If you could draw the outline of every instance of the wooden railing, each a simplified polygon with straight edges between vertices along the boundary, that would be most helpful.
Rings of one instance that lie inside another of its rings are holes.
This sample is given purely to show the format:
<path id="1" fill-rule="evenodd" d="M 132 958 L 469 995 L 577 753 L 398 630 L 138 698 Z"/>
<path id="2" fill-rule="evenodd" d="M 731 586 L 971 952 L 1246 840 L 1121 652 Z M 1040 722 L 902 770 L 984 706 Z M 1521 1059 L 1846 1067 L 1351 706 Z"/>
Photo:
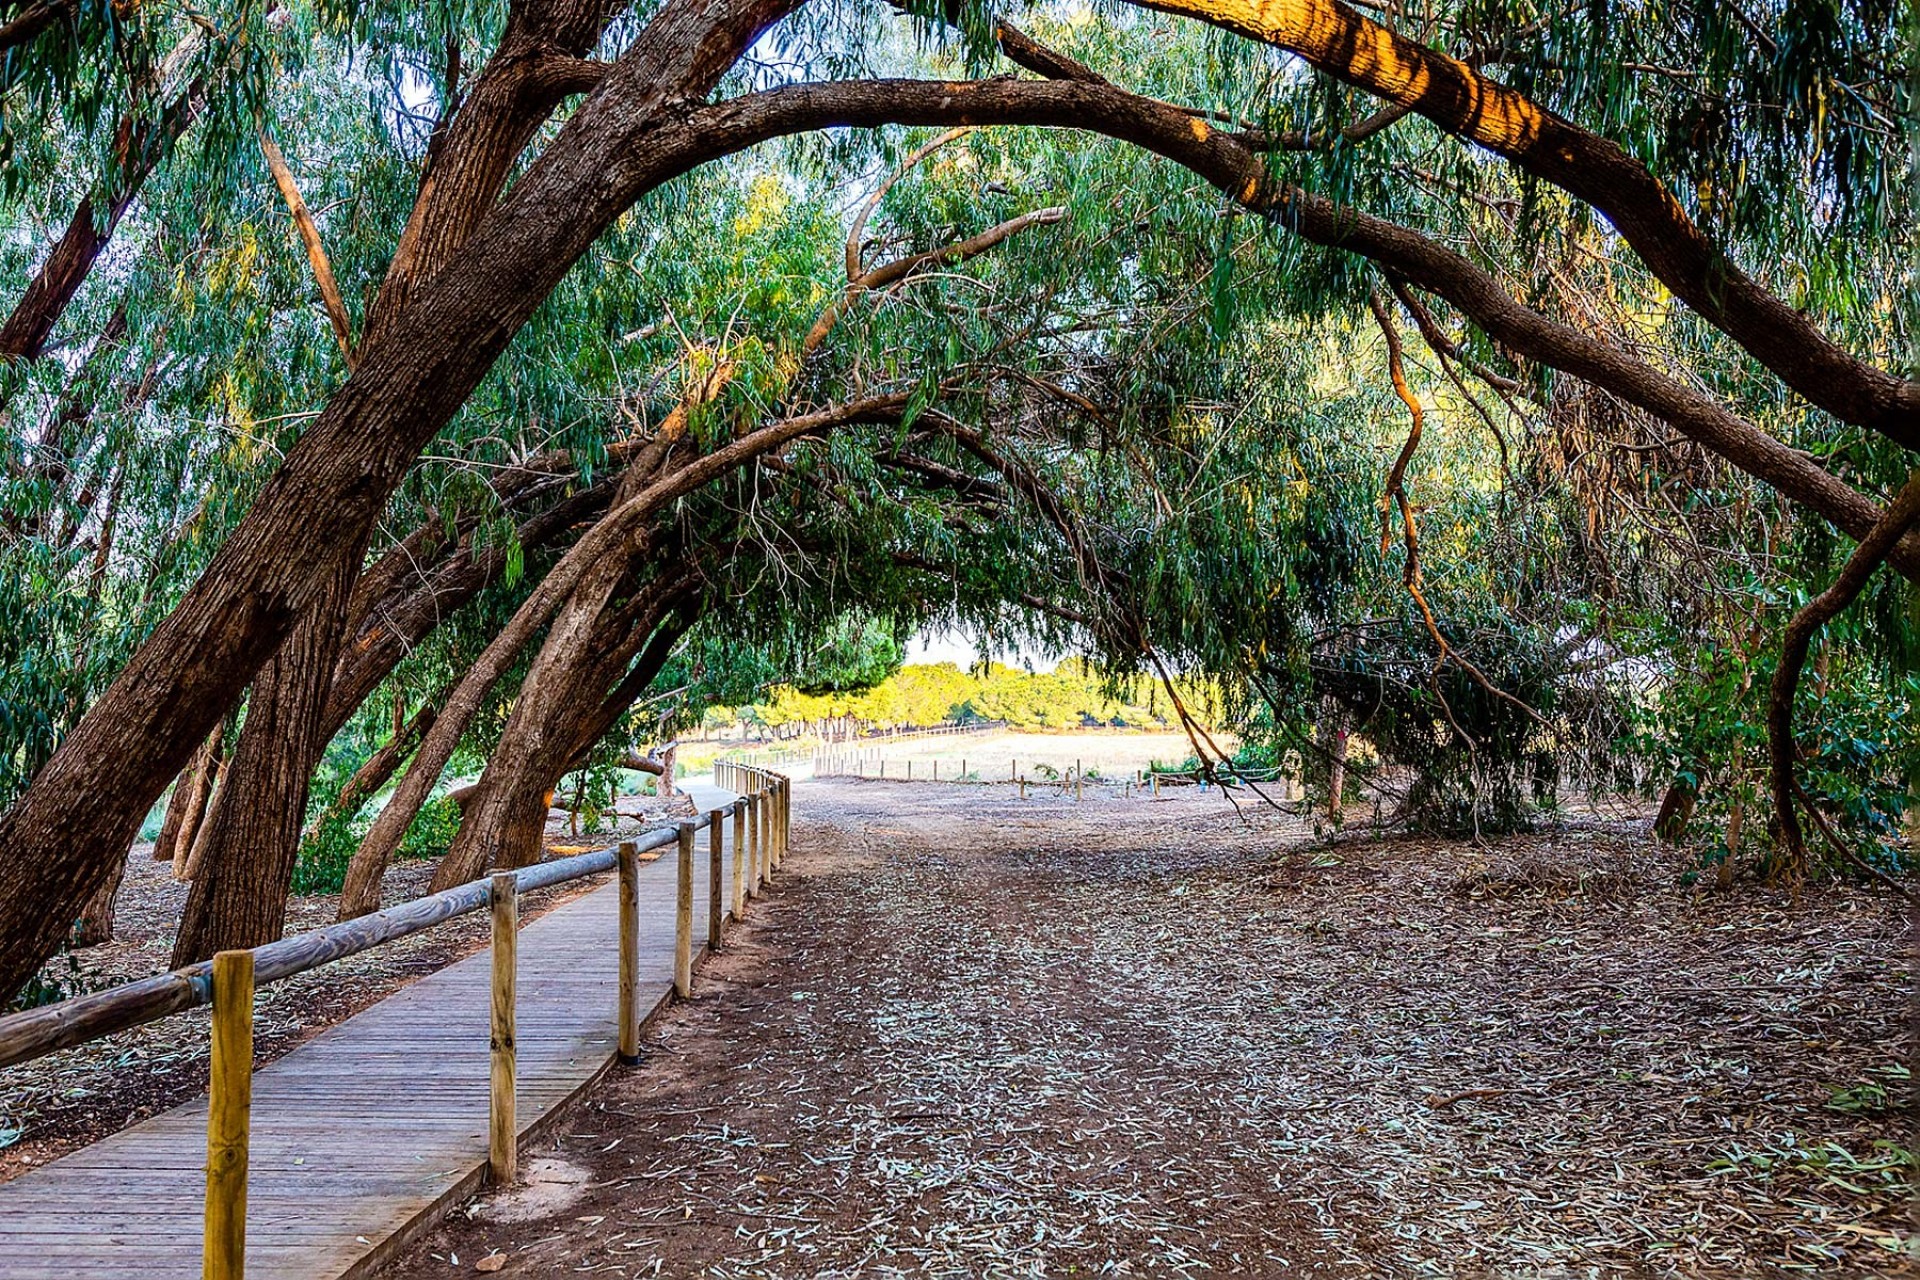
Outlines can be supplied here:
<path id="1" fill-rule="evenodd" d="M 203 1273 L 206 1280 L 239 1280 L 243 1276 L 255 993 L 258 987 L 399 939 L 484 907 L 492 914 L 489 1164 L 492 1179 L 509 1183 L 516 1172 L 515 1040 L 518 904 L 520 894 L 616 869 L 619 875 L 618 1059 L 627 1065 L 638 1061 L 640 1016 L 638 961 L 638 854 L 677 845 L 675 993 L 683 999 L 690 993 L 695 839 L 702 826 L 709 830 L 708 946 L 718 945 L 723 915 L 722 819 L 732 817 L 733 916 L 743 919 L 746 899 L 758 896 L 786 853 L 790 828 L 791 781 L 767 770 L 722 761 L 716 768 L 715 783 L 739 793 L 739 799 L 696 818 L 647 831 L 634 841 L 491 876 L 369 915 L 245 950 L 224 951 L 206 962 L 0 1019 L 0 1069 L 204 1005 L 212 1004 L 207 1175 Z"/>

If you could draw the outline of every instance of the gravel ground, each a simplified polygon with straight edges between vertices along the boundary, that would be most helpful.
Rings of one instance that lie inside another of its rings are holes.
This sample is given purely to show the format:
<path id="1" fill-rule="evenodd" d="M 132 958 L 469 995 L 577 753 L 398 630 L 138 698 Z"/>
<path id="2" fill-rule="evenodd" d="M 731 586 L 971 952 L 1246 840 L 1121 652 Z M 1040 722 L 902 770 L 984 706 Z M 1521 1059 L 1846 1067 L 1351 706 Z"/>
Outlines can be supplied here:
<path id="1" fill-rule="evenodd" d="M 1015 800 L 1008 789 L 845 781 L 804 785 L 796 798 L 797 840 L 776 892 L 702 969 L 695 995 L 650 1028 L 646 1065 L 603 1083 L 528 1160 L 524 1186 L 474 1201 L 393 1264 L 394 1278 L 449 1274 L 812 1277 L 1110 1275 L 1864 1276 L 1897 1274 L 1911 1182 L 1904 1121 L 1905 916 L 1868 890 L 1813 889 L 1796 902 L 1758 886 L 1696 897 L 1637 823 L 1603 823 L 1473 847 L 1407 839 L 1317 843 L 1294 817 L 1232 813 L 1215 794 Z"/>

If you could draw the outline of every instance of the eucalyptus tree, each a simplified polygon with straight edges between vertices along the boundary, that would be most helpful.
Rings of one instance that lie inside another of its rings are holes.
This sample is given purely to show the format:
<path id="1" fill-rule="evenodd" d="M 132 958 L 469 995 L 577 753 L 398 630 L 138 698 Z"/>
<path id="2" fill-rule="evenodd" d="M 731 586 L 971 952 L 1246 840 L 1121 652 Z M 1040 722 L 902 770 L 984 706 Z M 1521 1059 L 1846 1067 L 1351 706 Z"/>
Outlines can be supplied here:
<path id="1" fill-rule="evenodd" d="M 1123 10 L 1061 33 L 1079 42 L 1067 57 L 984 11 L 958 6 L 932 19 L 959 61 L 937 71 L 984 69 L 996 48 L 1042 79 L 857 79 L 910 61 L 880 35 L 895 19 L 867 8 L 766 0 L 669 0 L 643 13 L 574 0 L 540 0 L 495 11 L 266 12 L 250 51 L 314 48 L 320 32 L 418 52 L 387 113 L 429 118 L 428 144 L 398 167 L 410 192 L 346 377 L 325 397 L 197 576 L 0 819 L 0 866 L 17 889 L 0 921 L 0 978 L 11 987 L 56 943 L 73 906 L 99 888 L 144 811 L 251 683 L 250 709 L 315 757 L 324 744 L 326 655 L 339 652 L 375 532 L 426 443 L 449 426 L 575 262 L 646 194 L 708 162 L 770 139 L 838 126 L 1008 124 L 1100 133 L 1185 166 L 1240 211 L 1325 250 L 1326 297 L 1364 306 L 1370 268 L 1441 360 L 1495 388 L 1552 386 L 1551 370 L 1583 380 L 1751 475 L 1856 540 L 1871 535 L 1920 435 L 1920 386 L 1900 371 L 1912 367 L 1912 221 L 1901 153 L 1884 145 L 1899 116 L 1899 27 L 1878 0 L 1837 7 L 1782 0 L 1756 19 L 1715 4 L 1623 14 L 1605 8 L 1511 19 L 1472 8 L 1370 17 L 1333 0 L 1254 6 L 1187 0 L 1152 7 L 1224 32 L 1204 75 L 1122 54 L 1150 20 Z M 816 83 L 759 63 L 752 51 L 771 30 L 801 64 L 842 74 Z M 220 809 L 287 828 L 285 787 Z M 1889 561 L 1911 578 L 1920 564 L 1915 535 L 1883 532 Z M 1028 496 L 1047 505 L 1023 469 L 957 421 Z M 1134 617 L 1111 633 L 1139 651 L 1148 639 Z M 1079 569 L 1098 580 L 1092 546 L 1073 544 Z M 1164 77 L 1183 91 L 1164 97 L 1134 91 Z M 1213 279 L 1223 306 L 1233 291 L 1224 265 Z M 1766 429 L 1788 424 L 1813 455 Z M 230 97 L 208 81 L 209 109 Z"/>

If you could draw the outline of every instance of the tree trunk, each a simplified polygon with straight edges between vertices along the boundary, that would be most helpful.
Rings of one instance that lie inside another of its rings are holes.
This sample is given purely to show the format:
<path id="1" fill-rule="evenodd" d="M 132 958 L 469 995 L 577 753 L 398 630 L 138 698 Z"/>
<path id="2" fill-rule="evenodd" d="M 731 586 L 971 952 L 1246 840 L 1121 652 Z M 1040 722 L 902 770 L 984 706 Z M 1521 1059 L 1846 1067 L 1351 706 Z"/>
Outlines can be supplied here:
<path id="1" fill-rule="evenodd" d="M 188 814 L 199 778 L 209 769 L 218 750 L 223 727 L 217 727 L 193 758 L 187 769 L 176 779 L 159 834 L 151 854 L 153 861 L 172 863 L 182 826 L 190 821 L 197 826 L 198 814 L 189 819 Z M 204 792 L 199 799 L 204 804 Z"/>
<path id="2" fill-rule="evenodd" d="M 72 946 L 76 948 L 92 947 L 110 941 L 113 936 L 117 897 L 127 871 L 131 853 L 130 847 L 128 853 L 119 860 L 118 868 L 87 903 L 74 929 Z"/>
<path id="3" fill-rule="evenodd" d="M 554 787 L 567 771 L 577 766 L 661 670 L 674 645 L 697 615 L 689 610 L 690 576 L 655 581 L 623 605 L 608 603 L 591 618 L 574 618 L 579 626 L 553 629 L 523 687 L 500 742 L 464 812 L 460 833 L 432 882 L 436 892 L 484 873 L 489 850 L 501 850 L 513 866 L 538 857 L 542 830 L 529 825 L 532 792 L 543 792 L 542 824 Z M 669 751 L 661 776 L 670 779 L 672 769 Z"/>
<path id="4" fill-rule="evenodd" d="M 0 880 L 10 891 L 0 903 L 0 993 L 16 991 L 60 945 L 75 914 L 111 874 L 110 862 L 213 724 L 233 706 L 345 560 L 358 560 L 376 519 L 423 445 L 457 412 L 521 326 L 604 229 L 644 194 L 704 161 L 761 139 L 733 131 L 718 136 L 683 126 L 684 103 L 702 101 L 747 47 L 792 7 L 792 0 L 665 0 L 542 156 L 500 200 L 490 200 L 480 229 L 404 308 L 386 339 L 365 342 L 359 366 L 301 437 L 203 572 L 0 820 Z"/>
<path id="5" fill-rule="evenodd" d="M 217 813 L 224 794 L 224 783 L 227 776 L 226 760 L 215 760 L 207 782 L 207 798 L 192 832 L 183 831 L 180 843 L 176 849 L 173 870 L 175 880 L 190 881 L 199 873 L 207 844 L 207 834 Z"/>
<path id="6" fill-rule="evenodd" d="M 346 601 L 357 573 L 357 561 L 347 561 L 337 570 L 331 591 L 315 605 L 279 654 L 261 670 L 222 795 L 208 825 L 202 862 L 194 877 L 173 953 L 174 968 L 207 959 L 219 950 L 255 947 L 281 938 L 312 776 L 328 743 L 325 721 L 330 687 L 344 627 Z"/>
<path id="7" fill-rule="evenodd" d="M 1676 778 L 1670 784 L 1664 795 L 1653 825 L 1653 830 L 1657 838 L 1666 843 L 1676 843 L 1681 839 L 1691 821 L 1697 802 L 1697 793 L 1693 787 Z"/>
<path id="8" fill-rule="evenodd" d="M 559 611 L 520 690 L 500 740 L 463 815 L 460 832 L 436 873 L 431 887 L 437 892 L 482 874 L 493 851 L 512 865 L 522 865 L 537 855 L 540 833 L 525 817 L 534 796 L 554 786 L 576 755 L 577 732 L 571 721 L 588 716 L 604 694 L 605 684 L 593 687 L 594 660 L 607 642 L 612 598 L 630 570 L 631 562 L 623 556 L 599 561 L 589 568 Z"/>
<path id="9" fill-rule="evenodd" d="M 1323 743 L 1328 763 L 1328 786 L 1327 813 L 1330 821 L 1336 824 L 1342 822 L 1343 813 L 1345 777 L 1349 738 L 1348 718 L 1345 708 L 1331 698 L 1323 702 Z"/>
<path id="10" fill-rule="evenodd" d="M 182 812 L 182 819 L 168 852 L 175 880 L 188 878 L 191 856 L 222 771 L 224 729 L 223 725 L 216 727 L 206 746 L 201 765 L 194 773 L 187 801 Z"/>

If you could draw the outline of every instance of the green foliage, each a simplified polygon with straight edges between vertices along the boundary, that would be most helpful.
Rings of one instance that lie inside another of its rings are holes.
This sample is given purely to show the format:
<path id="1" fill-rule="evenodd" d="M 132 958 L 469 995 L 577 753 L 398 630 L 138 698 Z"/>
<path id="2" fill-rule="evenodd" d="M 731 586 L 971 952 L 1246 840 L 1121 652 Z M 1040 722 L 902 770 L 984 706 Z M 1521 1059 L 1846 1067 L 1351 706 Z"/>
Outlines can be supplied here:
<path id="1" fill-rule="evenodd" d="M 397 853 L 401 859 L 429 859 L 443 856 L 451 846 L 458 833 L 461 817 L 459 807 L 449 797 L 439 796 L 424 804 L 407 829 Z"/>
<path id="2" fill-rule="evenodd" d="M 811 694 L 792 687 L 777 688 L 772 698 L 751 708 L 753 720 L 766 726 L 811 725 L 846 718 L 866 727 L 930 726 L 939 724 L 1002 721 L 1015 728 L 1055 730 L 1089 727 L 1164 727 L 1167 718 L 1147 706 L 1149 683 L 1139 677 L 1114 683 L 1101 669 L 1086 661 L 1072 660 L 1042 673 L 990 663 L 963 670 L 952 663 L 908 665 L 867 691 Z"/>
<path id="3" fill-rule="evenodd" d="M 832 626 L 813 651 L 803 656 L 790 681 L 799 693 L 814 695 L 842 692 L 862 692 L 882 683 L 900 670 L 903 652 L 899 638 L 881 623 L 870 619 L 847 618 Z"/>
<path id="4" fill-rule="evenodd" d="M 348 865 L 365 829 L 347 816 L 335 816 L 303 843 L 296 860 L 290 892 L 296 895 L 338 893 L 342 887 Z"/>
<path id="5" fill-rule="evenodd" d="M 676 503 L 659 561 L 703 566 L 699 618 L 583 771 L 592 816 L 622 751 L 669 738 L 722 705 L 776 731 L 841 716 L 880 725 L 1000 718 L 1024 727 L 1175 723 L 1160 667 L 1202 714 L 1238 729 L 1247 759 L 1307 762 L 1335 706 L 1354 718 L 1359 764 L 1405 792 L 1404 822 L 1485 833 L 1552 814 L 1562 790 L 1695 780 L 1702 798 L 1686 857 L 1709 856 L 1737 805 L 1758 848 L 1767 828 L 1761 706 L 1779 625 L 1834 574 L 1846 540 L 1620 400 L 1519 360 L 1428 298 L 1458 356 L 1422 350 L 1401 313 L 1427 431 L 1407 473 L 1433 630 L 1408 596 L 1406 552 L 1380 540 L 1380 488 L 1407 430 L 1365 298 L 1388 284 L 1366 263 L 1227 212 L 1193 175 L 1117 144 L 1039 129 L 978 129 L 940 148 L 895 181 L 871 218 L 863 262 L 900 259 L 1049 205 L 1067 218 L 853 302 L 823 348 L 799 366 L 802 336 L 845 285 L 846 207 L 932 135 L 918 130 L 840 131 L 703 166 L 622 217 L 542 305 L 382 512 L 376 555 L 424 523 L 506 560 L 502 579 L 440 624 L 340 734 L 314 791 L 320 804 L 391 731 L 387 706 L 418 707 L 463 672 L 552 562 L 488 483 L 505 465 L 566 449 L 556 488 L 579 493 L 723 363 L 734 376 L 690 417 L 693 441 L 709 445 L 783 414 L 873 394 L 912 394 L 912 421 L 804 440 L 769 468 L 729 476 Z M 0 368 L 0 805 L 17 794 L 212 556 L 346 373 L 257 138 L 264 126 L 288 153 L 359 331 L 406 223 L 438 117 L 500 37 L 508 7 L 497 1 L 240 3 L 219 13 L 85 0 L 0 67 L 0 280 L 23 284 L 80 203 L 126 177 L 115 132 L 155 119 L 154 71 L 185 45 L 164 92 L 201 84 L 206 112 L 158 161 L 54 336 L 57 356 Z M 1908 67 L 1916 18 L 1887 0 L 1535 7 L 1470 0 L 1382 18 L 1482 65 L 1646 161 L 1729 258 L 1880 368 L 1920 370 Z M 1270 153 L 1276 175 L 1445 241 L 1551 319 L 1619 337 L 1866 494 L 1904 479 L 1910 453 L 1806 408 L 1661 286 L 1591 211 L 1409 117 L 1365 141 Z M 1916 596 L 1889 576 L 1830 630 L 1799 702 L 1804 784 L 1860 854 L 1892 867 L 1916 776 Z M 1035 33 L 1132 89 L 1249 126 L 1328 138 L 1378 106 L 1356 90 L 1204 26 L 1114 7 L 1029 21 Z M 806 5 L 727 78 L 724 93 L 793 78 L 998 70 L 985 6 L 922 12 L 908 41 L 890 10 Z M 1050 673 L 901 667 L 901 639 L 935 627 L 1094 658 Z M 508 719 L 530 658 L 523 655 L 471 725 L 453 768 L 480 768 Z M 336 886 L 361 820 L 344 814 L 301 851 L 300 892 Z M 406 836 L 413 857 L 445 848 L 454 817 L 437 801 Z M 617 57 L 639 23 L 618 21 L 598 52 Z M 931 429 L 941 414 L 979 439 Z"/>
<path id="6" fill-rule="evenodd" d="M 295 864 L 292 891 L 295 895 L 332 894 L 341 890 L 349 862 L 371 822 L 352 815 L 334 815 L 303 843 Z M 460 826 L 460 809 L 446 796 L 429 799 L 409 826 L 395 855 L 402 860 L 424 860 L 442 857 L 452 845 Z"/>
<path id="7" fill-rule="evenodd" d="M 58 1003 L 93 990 L 81 970 L 78 958 L 69 950 L 63 949 L 27 981 L 24 987 L 9 1001 L 0 1003 L 0 1014 L 11 1013 Z M 0 1148 L 8 1144 L 0 1141 Z"/>

